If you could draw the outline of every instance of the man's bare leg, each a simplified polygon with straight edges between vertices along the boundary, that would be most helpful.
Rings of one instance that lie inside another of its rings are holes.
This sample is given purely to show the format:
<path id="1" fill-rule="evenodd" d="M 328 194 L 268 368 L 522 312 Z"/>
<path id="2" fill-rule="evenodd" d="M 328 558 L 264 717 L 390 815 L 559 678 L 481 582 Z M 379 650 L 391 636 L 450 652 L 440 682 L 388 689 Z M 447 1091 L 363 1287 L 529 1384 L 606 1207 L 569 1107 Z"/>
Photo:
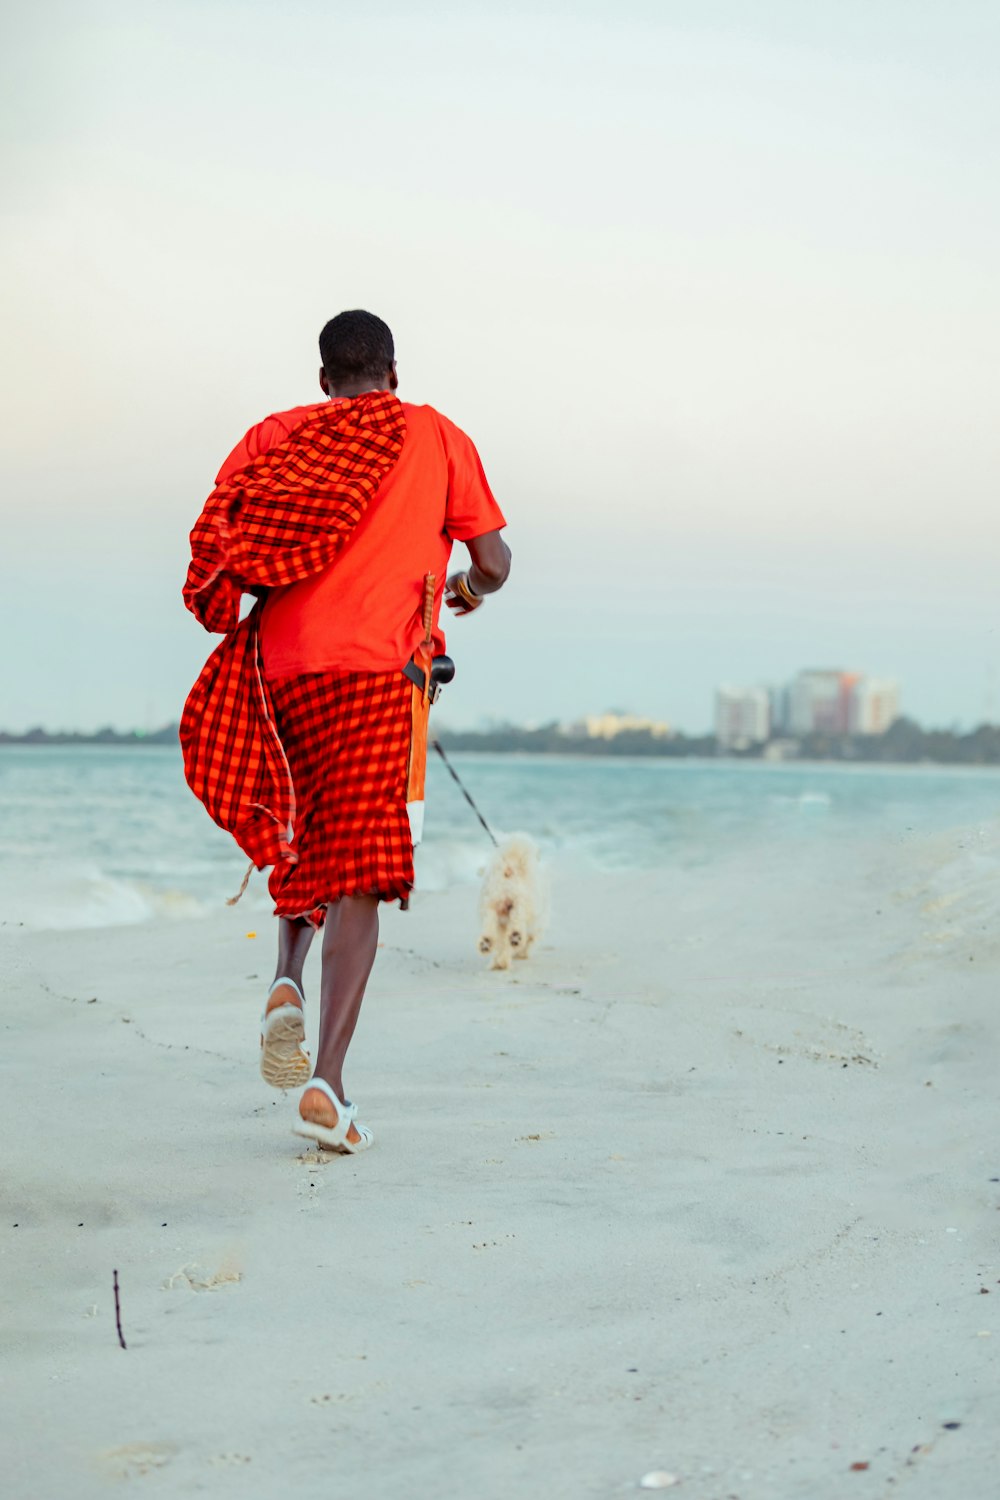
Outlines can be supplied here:
<path id="1" fill-rule="evenodd" d="M 275 981 L 284 978 L 292 980 L 303 993 L 303 967 L 315 930 L 313 926 L 303 919 L 293 919 L 281 917 L 279 921 L 279 941 Z M 300 1001 L 294 990 L 287 986 L 279 985 L 268 999 L 266 1009 L 268 1013 L 277 1006 L 289 1004 L 299 1005 Z"/>
<path id="2" fill-rule="evenodd" d="M 315 1075 L 328 1082 L 340 1100 L 344 1099 L 343 1070 L 346 1054 L 356 1027 L 367 983 L 375 958 L 379 930 L 377 897 L 361 896 L 342 899 L 329 905 L 324 928 L 321 991 L 320 1033 Z M 303 1118 L 332 1127 L 336 1125 L 336 1114 L 329 1100 L 320 1092 L 307 1089 L 299 1106 Z M 361 1138 L 352 1124 L 347 1139 L 354 1144 Z"/>

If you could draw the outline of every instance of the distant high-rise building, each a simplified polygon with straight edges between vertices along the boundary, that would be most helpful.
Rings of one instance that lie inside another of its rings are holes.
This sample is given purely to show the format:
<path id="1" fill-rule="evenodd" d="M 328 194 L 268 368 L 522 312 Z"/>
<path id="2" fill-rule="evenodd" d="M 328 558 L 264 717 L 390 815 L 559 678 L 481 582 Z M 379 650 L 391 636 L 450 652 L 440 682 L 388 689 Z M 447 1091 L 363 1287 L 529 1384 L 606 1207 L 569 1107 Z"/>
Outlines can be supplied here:
<path id="1" fill-rule="evenodd" d="M 788 688 L 786 729 L 794 735 L 807 735 L 815 733 L 844 734 L 850 732 L 852 694 L 859 679 L 858 675 L 837 669 L 801 671 Z"/>
<path id="2" fill-rule="evenodd" d="M 899 716 L 900 706 L 900 694 L 898 684 L 890 680 L 861 677 L 851 689 L 849 708 L 849 733 L 859 735 L 880 735 L 885 733 Z"/>
<path id="3" fill-rule="evenodd" d="M 779 686 L 773 686 L 769 687 L 770 715 L 771 733 L 784 733 L 788 731 L 789 723 L 789 704 L 790 690 L 787 685 Z"/>
<path id="4" fill-rule="evenodd" d="M 740 688 L 724 685 L 717 688 L 715 702 L 715 732 L 720 747 L 724 749 L 739 749 L 766 742 L 769 738 L 771 721 L 770 695 L 765 688 Z"/>
<path id="5" fill-rule="evenodd" d="M 883 735 L 900 715 L 900 689 L 896 682 L 837 669 L 802 670 L 788 685 L 778 688 L 742 688 L 722 685 L 715 691 L 715 733 L 721 748 L 744 748 L 768 741 L 772 735 L 804 738 L 813 735 Z"/>

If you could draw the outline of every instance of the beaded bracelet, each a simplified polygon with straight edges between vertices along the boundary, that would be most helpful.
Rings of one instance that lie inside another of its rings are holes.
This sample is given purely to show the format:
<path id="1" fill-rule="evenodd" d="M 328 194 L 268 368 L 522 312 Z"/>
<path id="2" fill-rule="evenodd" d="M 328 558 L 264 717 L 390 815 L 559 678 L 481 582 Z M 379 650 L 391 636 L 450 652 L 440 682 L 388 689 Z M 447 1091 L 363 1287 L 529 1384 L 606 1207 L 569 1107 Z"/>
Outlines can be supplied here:
<path id="1" fill-rule="evenodd" d="M 453 581 L 453 589 L 470 611 L 479 607 L 483 601 L 483 597 L 473 592 L 469 583 L 468 573 L 464 572 L 456 575 Z"/>

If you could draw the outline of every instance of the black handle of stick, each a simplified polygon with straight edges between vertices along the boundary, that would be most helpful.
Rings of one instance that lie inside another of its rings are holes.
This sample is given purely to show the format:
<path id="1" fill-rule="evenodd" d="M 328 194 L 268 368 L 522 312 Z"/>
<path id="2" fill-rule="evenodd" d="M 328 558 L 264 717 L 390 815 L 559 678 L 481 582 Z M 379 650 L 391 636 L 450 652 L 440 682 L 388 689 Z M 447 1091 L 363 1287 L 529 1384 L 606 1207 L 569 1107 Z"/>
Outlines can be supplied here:
<path id="1" fill-rule="evenodd" d="M 439 741 L 435 740 L 431 742 L 435 750 L 440 756 L 452 778 L 459 788 L 495 847 L 499 847 L 498 841 L 485 819 L 449 761 Z"/>

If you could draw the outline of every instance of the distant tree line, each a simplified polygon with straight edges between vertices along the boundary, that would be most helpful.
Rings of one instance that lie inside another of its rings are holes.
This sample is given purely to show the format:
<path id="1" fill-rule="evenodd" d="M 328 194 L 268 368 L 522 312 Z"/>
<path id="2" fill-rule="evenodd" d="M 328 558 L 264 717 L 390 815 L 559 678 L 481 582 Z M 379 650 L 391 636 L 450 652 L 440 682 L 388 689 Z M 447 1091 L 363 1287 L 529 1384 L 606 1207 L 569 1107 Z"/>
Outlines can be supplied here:
<path id="1" fill-rule="evenodd" d="M 882 736 L 840 736 L 812 735 L 801 739 L 799 753 L 803 758 L 895 763 L 917 763 L 924 761 L 951 764 L 1000 764 L 1000 726 L 983 724 L 965 735 L 945 730 L 925 730 L 913 720 L 899 717 Z"/>
<path id="2" fill-rule="evenodd" d="M 0 745 L 4 744 L 48 746 L 106 745 L 123 746 L 179 744 L 179 725 L 174 723 L 153 731 L 118 731 L 110 727 L 105 727 L 93 733 L 84 733 L 76 731 L 48 731 L 40 727 L 33 728 L 22 734 L 16 734 L 0 731 Z"/>
<path id="3" fill-rule="evenodd" d="M 486 731 L 441 731 L 439 737 L 445 749 L 505 752 L 559 753 L 594 756 L 708 757 L 725 755 L 737 759 L 758 759 L 767 756 L 822 760 L 895 763 L 1000 764 L 1000 726 L 982 725 L 966 735 L 944 730 L 925 730 L 911 719 L 899 718 L 883 736 L 814 734 L 796 739 L 782 739 L 736 751 L 721 751 L 715 736 L 658 735 L 646 730 L 625 731 L 607 740 L 568 733 L 555 722 L 532 730 L 507 725 Z"/>
<path id="4" fill-rule="evenodd" d="M 531 753 L 557 753 L 592 756 L 650 756 L 665 757 L 712 756 L 718 752 L 715 736 L 688 737 L 682 734 L 657 735 L 648 730 L 625 730 L 608 739 L 570 733 L 555 722 L 540 727 L 531 729 L 510 725 L 483 731 L 454 731 L 442 729 L 437 735 L 444 749 Z"/>
<path id="5" fill-rule="evenodd" d="M 647 730 L 628 730 L 608 739 L 568 732 L 555 722 L 535 728 L 506 725 L 483 731 L 439 730 L 438 736 L 445 750 L 545 754 L 554 753 L 601 757 L 648 757 L 671 758 L 726 756 L 739 759 L 758 759 L 769 755 L 812 760 L 895 763 L 933 762 L 947 764 L 1000 765 L 1000 726 L 984 724 L 965 735 L 946 730 L 925 730 L 911 719 L 899 718 L 883 736 L 859 736 L 814 734 L 795 740 L 785 739 L 736 751 L 721 751 L 714 736 L 661 735 Z M 121 732 L 108 727 L 91 734 L 47 731 L 37 727 L 21 735 L 0 731 L 0 745 L 109 746 L 177 745 L 180 726 L 171 724 L 151 732 Z"/>

